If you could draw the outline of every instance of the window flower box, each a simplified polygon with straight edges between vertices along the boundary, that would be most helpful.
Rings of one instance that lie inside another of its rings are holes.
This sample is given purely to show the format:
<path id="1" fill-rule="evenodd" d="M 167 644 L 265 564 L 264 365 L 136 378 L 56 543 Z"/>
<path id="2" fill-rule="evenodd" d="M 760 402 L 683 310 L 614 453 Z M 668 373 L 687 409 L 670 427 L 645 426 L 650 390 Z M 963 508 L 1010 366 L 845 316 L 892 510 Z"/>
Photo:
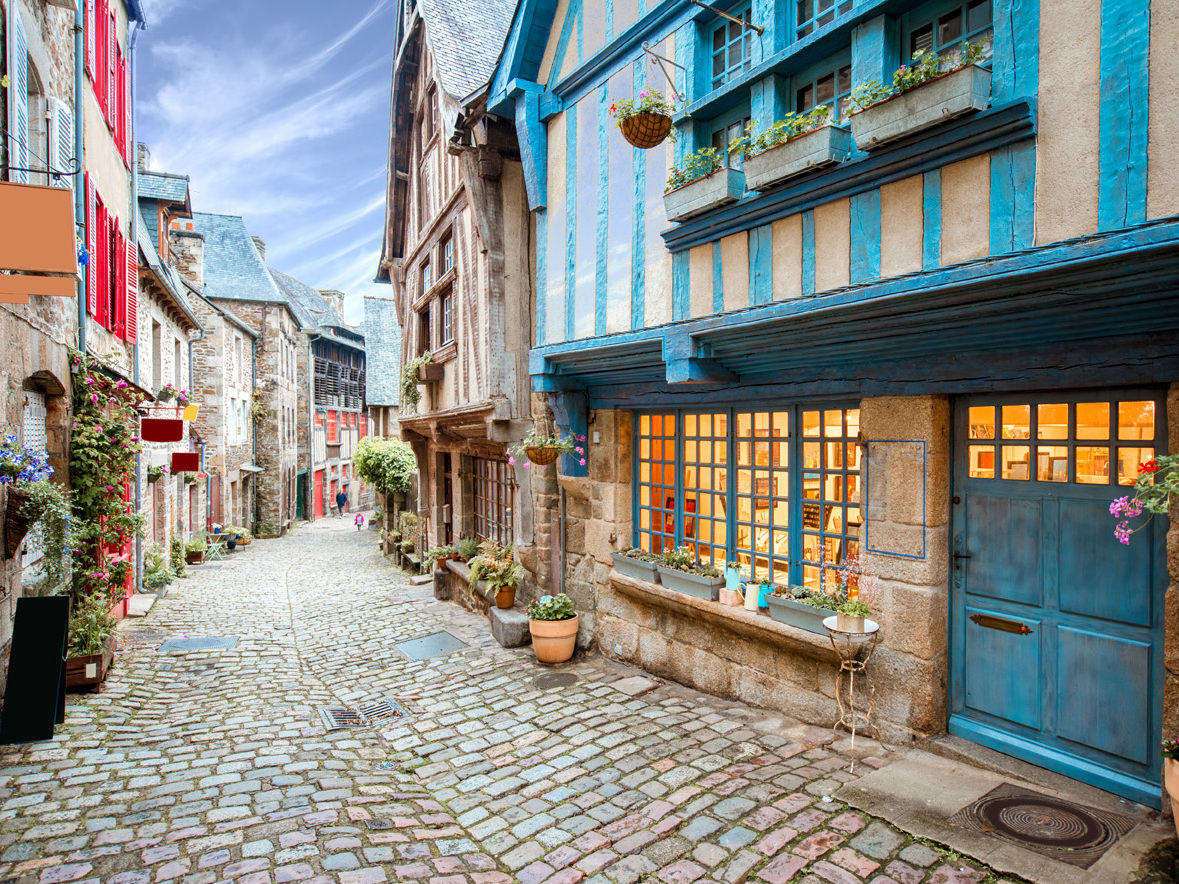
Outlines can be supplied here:
<path id="1" fill-rule="evenodd" d="M 658 565 L 657 568 L 662 584 L 669 589 L 706 600 L 719 601 L 719 593 L 725 582 L 723 577 L 708 577 Z"/>
<path id="2" fill-rule="evenodd" d="M 417 367 L 416 377 L 418 383 L 429 383 L 443 380 L 445 373 L 445 366 L 441 364 L 429 363 Z"/>
<path id="3" fill-rule="evenodd" d="M 711 209 L 737 201 L 745 194 L 745 176 L 743 172 L 725 167 L 704 177 L 695 180 L 665 194 L 664 201 L 668 220 L 673 222 L 687 219 Z"/>
<path id="4" fill-rule="evenodd" d="M 746 186 L 750 191 L 761 190 L 780 182 L 814 169 L 845 161 L 851 155 L 851 133 L 845 128 L 833 125 L 825 125 L 756 154 L 746 154 L 743 166 Z"/>
<path id="5" fill-rule="evenodd" d="M 991 71 L 972 64 L 935 78 L 917 87 L 867 107 L 851 116 L 851 126 L 856 146 L 861 150 L 870 150 L 972 111 L 985 109 L 989 102 L 991 79 Z"/>
<path id="6" fill-rule="evenodd" d="M 770 594 L 766 597 L 771 618 L 777 621 L 815 634 L 826 635 L 827 633 L 823 625 L 823 619 L 833 614 L 831 610 L 816 607 L 790 598 Z"/>
<path id="7" fill-rule="evenodd" d="M 653 583 L 660 583 L 658 568 L 654 562 L 647 562 L 627 556 L 619 552 L 612 552 L 615 570 L 628 577 Z"/>

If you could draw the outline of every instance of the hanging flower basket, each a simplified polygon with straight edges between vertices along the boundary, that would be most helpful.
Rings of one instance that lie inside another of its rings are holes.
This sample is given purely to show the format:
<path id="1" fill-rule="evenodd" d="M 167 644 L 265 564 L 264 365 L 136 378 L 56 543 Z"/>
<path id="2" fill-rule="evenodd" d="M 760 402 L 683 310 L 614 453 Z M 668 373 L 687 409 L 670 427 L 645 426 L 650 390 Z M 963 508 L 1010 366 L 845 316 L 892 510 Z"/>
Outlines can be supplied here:
<path id="1" fill-rule="evenodd" d="M 672 118 L 666 114 L 650 112 L 642 112 L 620 120 L 619 127 L 626 141 L 635 147 L 642 149 L 651 149 L 657 146 L 667 139 L 672 127 Z"/>
<path id="2" fill-rule="evenodd" d="M 140 436 L 144 441 L 153 442 L 174 442 L 179 441 L 183 438 L 184 428 L 184 423 L 182 419 L 162 418 L 142 418 Z"/>
<path id="3" fill-rule="evenodd" d="M 11 559 L 18 553 L 30 526 L 29 520 L 23 515 L 22 510 L 31 498 L 29 494 L 9 484 L 8 490 L 7 505 L 4 524 L 5 532 L 5 558 Z"/>
<path id="4" fill-rule="evenodd" d="M 545 447 L 526 447 L 525 451 L 528 457 L 529 462 L 541 465 L 549 465 L 555 462 L 563 453 L 561 448 L 556 446 L 547 446 Z"/>

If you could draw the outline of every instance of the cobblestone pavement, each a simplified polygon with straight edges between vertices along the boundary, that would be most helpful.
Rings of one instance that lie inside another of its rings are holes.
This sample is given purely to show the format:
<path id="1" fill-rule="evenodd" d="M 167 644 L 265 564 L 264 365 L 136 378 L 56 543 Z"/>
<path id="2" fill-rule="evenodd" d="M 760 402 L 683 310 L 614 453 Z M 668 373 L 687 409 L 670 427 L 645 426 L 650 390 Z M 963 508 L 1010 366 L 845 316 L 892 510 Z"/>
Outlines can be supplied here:
<path id="1" fill-rule="evenodd" d="M 593 655 L 557 669 L 538 666 L 528 650 L 502 650 L 489 638 L 487 622 L 412 585 L 379 557 L 374 534 L 330 518 L 279 540 L 260 541 L 174 584 L 145 620 L 125 623 L 116 667 L 100 693 L 72 696 L 65 723 L 53 741 L 3 749 L 0 759 L 0 878 L 47 884 L 60 882 L 310 884 L 561 882 L 803 882 L 807 884 L 969 884 L 989 878 L 985 868 L 937 850 L 826 797 L 849 778 L 845 740 L 832 744 L 828 732 L 652 679 Z M 386 698 L 399 700 L 409 714 L 366 729 L 324 730 L 319 707 L 352 707 Z M 415 662 L 394 645 L 443 629 L 467 646 Z M 166 638 L 236 636 L 230 650 L 163 652 Z M 862 759 L 871 767 L 884 763 L 880 754 Z M 554 672 L 575 683 L 553 686 Z"/>

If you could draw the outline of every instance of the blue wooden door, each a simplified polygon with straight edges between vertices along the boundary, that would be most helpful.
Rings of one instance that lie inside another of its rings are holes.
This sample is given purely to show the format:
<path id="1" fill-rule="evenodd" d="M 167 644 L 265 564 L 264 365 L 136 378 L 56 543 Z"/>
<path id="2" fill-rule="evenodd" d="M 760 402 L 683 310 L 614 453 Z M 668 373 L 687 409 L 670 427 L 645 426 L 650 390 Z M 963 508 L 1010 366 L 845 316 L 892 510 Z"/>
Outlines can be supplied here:
<path id="1" fill-rule="evenodd" d="M 1131 391 L 977 397 L 956 403 L 951 552 L 951 653 L 950 732 L 1151 806 L 1159 806 L 1163 628 L 1163 598 L 1166 586 L 1165 519 L 1157 518 L 1125 546 L 1115 540 L 1109 503 L 1130 492 L 1139 464 L 1166 450 L 1164 407 L 1159 391 Z"/>

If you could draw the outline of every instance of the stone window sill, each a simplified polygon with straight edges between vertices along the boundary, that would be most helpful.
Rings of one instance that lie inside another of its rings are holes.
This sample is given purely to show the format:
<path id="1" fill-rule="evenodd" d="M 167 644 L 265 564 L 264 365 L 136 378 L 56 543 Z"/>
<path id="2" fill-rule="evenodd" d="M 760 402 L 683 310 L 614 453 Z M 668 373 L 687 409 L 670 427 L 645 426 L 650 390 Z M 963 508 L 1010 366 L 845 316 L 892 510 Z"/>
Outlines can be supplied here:
<path id="1" fill-rule="evenodd" d="M 784 650 L 825 663 L 834 663 L 839 659 L 828 638 L 778 622 L 765 615 L 676 592 L 665 587 L 612 572 L 610 580 L 613 589 L 629 599 L 691 619 L 705 622 L 710 626 L 759 643 L 772 644 Z"/>

